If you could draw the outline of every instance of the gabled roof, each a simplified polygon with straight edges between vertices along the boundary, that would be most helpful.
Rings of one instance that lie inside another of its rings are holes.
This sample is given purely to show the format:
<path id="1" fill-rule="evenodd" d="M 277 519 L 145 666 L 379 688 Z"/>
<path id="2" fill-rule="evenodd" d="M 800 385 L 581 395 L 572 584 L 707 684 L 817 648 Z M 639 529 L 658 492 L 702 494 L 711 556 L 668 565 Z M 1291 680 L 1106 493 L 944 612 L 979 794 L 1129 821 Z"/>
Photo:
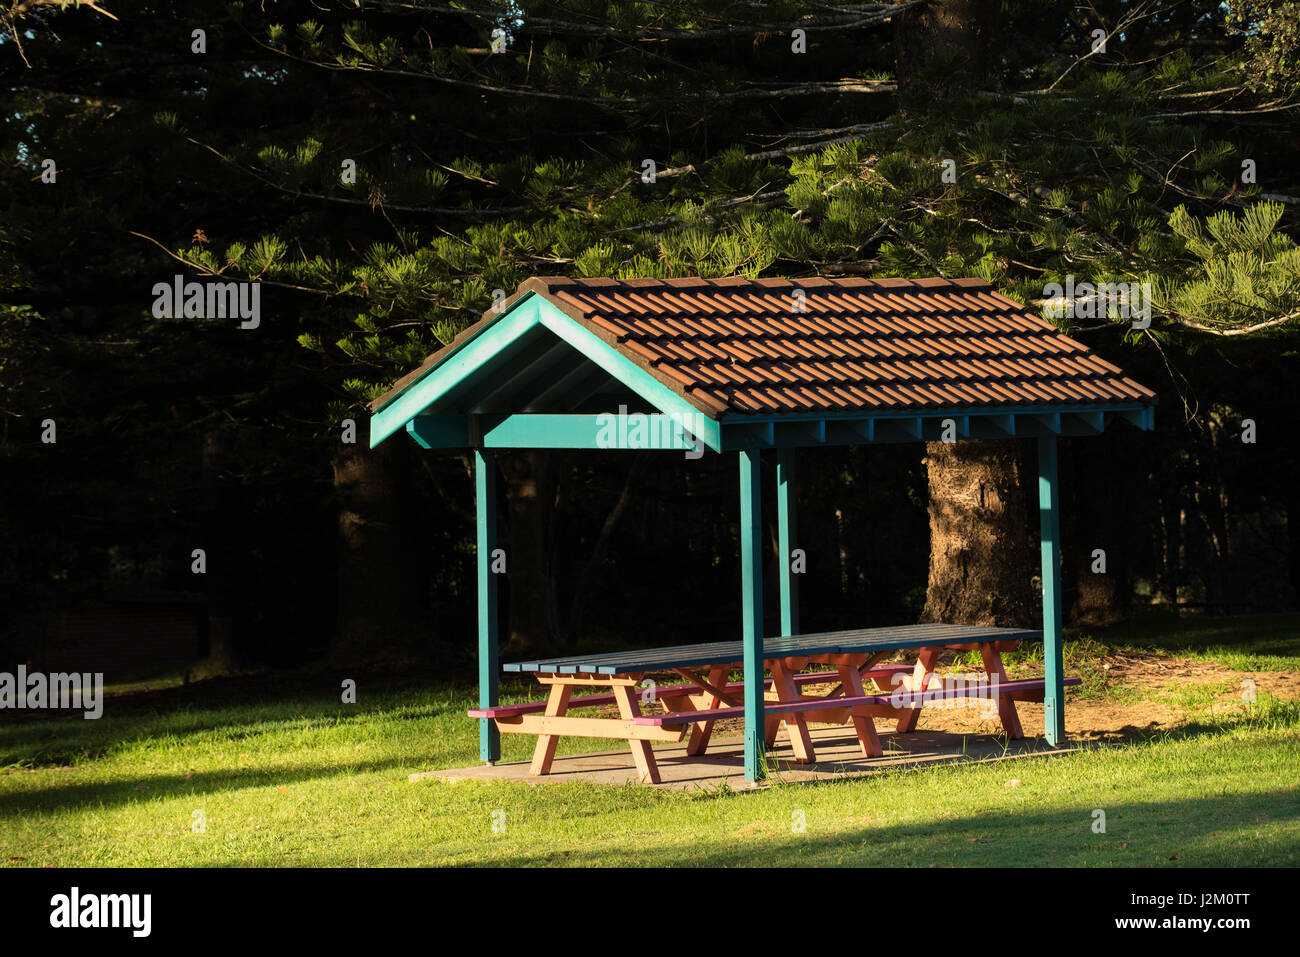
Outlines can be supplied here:
<path id="1" fill-rule="evenodd" d="M 712 419 L 759 415 L 900 412 L 955 408 L 1152 405 L 1156 394 L 980 279 L 632 279 L 540 277 L 526 280 L 501 309 L 492 310 L 370 405 L 374 412 L 384 408 L 508 314 L 520 301 L 537 294 Z"/>

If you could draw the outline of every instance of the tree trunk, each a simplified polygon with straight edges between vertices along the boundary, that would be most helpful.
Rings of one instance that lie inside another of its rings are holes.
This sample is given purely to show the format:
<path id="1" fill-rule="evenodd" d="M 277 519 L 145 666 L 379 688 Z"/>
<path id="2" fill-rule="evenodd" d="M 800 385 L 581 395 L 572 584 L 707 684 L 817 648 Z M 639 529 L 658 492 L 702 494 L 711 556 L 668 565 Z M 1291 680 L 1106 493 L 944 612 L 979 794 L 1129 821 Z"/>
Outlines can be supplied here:
<path id="1" fill-rule="evenodd" d="M 1027 506 L 1019 449 L 1014 441 L 997 440 L 953 443 L 927 442 L 926 464 L 930 496 L 931 559 L 923 621 L 992 626 L 1030 626 L 1036 616 L 1031 584 L 1032 539 L 1026 526 Z"/>
<path id="2" fill-rule="evenodd" d="M 1017 445 L 1013 442 L 985 441 L 950 444 L 928 442 L 926 461 L 930 499 L 931 557 L 923 620 L 986 625 L 1029 625 L 1033 618 L 1025 498 Z M 987 81 L 986 40 L 996 33 L 998 16 L 989 0 L 934 0 L 905 11 L 895 22 L 895 55 L 901 107 L 966 95 Z"/>
<path id="3" fill-rule="evenodd" d="M 968 96 L 973 88 L 969 81 L 984 82 L 990 60 L 987 48 L 995 32 L 997 15 L 990 0 L 930 0 L 904 12 L 893 19 L 896 78 L 905 113 L 907 100 Z"/>

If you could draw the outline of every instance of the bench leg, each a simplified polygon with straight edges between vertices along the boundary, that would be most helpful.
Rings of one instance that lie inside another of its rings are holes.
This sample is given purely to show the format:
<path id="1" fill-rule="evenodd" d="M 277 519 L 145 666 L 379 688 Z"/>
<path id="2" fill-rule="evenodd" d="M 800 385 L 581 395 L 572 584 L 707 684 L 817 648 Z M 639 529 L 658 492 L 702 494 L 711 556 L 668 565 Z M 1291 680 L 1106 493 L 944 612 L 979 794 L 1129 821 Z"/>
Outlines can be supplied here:
<path id="1" fill-rule="evenodd" d="M 940 648 L 922 648 L 919 653 L 917 662 L 908 689 L 914 691 L 923 691 L 927 688 L 933 674 Z M 921 711 L 919 707 L 905 709 L 898 721 L 896 731 L 900 733 L 913 732 L 916 728 Z"/>
<path id="2" fill-rule="evenodd" d="M 860 678 L 865 676 L 874 666 L 887 657 L 889 653 L 876 653 L 865 658 L 856 665 Z M 874 676 L 870 679 L 875 691 L 888 694 L 893 691 L 893 687 L 886 687 L 884 683 L 880 678 Z"/>
<path id="3" fill-rule="evenodd" d="M 769 751 L 774 747 L 777 735 L 782 725 L 782 719 L 778 716 L 765 718 L 765 746 Z"/>
<path id="4" fill-rule="evenodd" d="M 883 749 L 873 719 L 868 715 L 862 715 L 851 710 L 851 719 L 864 756 L 869 757 L 883 757 Z M 862 677 L 857 667 L 849 666 L 841 666 L 837 668 L 846 696 L 864 696 Z"/>
<path id="5" fill-rule="evenodd" d="M 713 721 L 705 721 L 694 725 L 690 732 L 686 750 L 686 754 L 690 756 L 699 756 L 705 753 L 709 743 L 713 726 Z M 710 670 L 707 680 L 712 686 L 725 689 L 726 681 L 729 675 L 729 669 L 721 665 Z M 723 704 L 722 699 L 715 694 L 708 693 L 705 709 L 711 709 L 718 708 Z"/>
<path id="6" fill-rule="evenodd" d="M 807 764 L 815 762 L 815 752 L 804 715 L 796 712 L 785 716 L 783 720 L 790 738 L 796 761 Z M 771 667 L 776 691 L 781 701 L 797 701 L 799 697 L 790 669 L 781 661 L 774 661 Z"/>
<path id="7" fill-rule="evenodd" d="M 650 742 L 642 740 L 629 740 L 634 761 L 640 776 L 641 783 L 658 784 L 660 780 L 657 764 Z M 629 721 L 640 715 L 639 704 L 634 689 L 624 685 L 615 685 L 612 689 L 622 718 Z"/>
<path id="8" fill-rule="evenodd" d="M 998 697 L 998 710 L 1000 719 L 1008 739 L 1016 740 L 1023 739 L 1024 735 L 1014 700 L 1008 695 L 1000 695 Z M 1008 680 L 1000 653 L 993 645 L 981 644 L 980 649 L 985 670 L 991 680 L 995 679 L 1001 684 Z"/>
<path id="9" fill-rule="evenodd" d="M 559 737 L 553 734 L 539 734 L 537 740 L 530 768 L 530 775 L 545 775 L 550 771 Z M 572 689 L 571 685 L 561 684 L 551 684 L 547 706 L 544 715 L 552 717 L 561 716 L 566 713 Z"/>

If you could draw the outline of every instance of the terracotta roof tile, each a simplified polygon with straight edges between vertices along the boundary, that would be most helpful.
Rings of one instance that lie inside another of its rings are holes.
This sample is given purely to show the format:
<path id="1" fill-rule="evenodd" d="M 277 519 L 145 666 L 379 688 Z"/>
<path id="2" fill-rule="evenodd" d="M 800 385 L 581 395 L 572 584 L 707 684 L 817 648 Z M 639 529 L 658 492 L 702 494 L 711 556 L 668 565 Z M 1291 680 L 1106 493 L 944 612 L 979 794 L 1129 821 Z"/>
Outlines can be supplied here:
<path id="1" fill-rule="evenodd" d="M 620 337 L 626 337 L 630 332 L 629 326 L 622 322 L 605 316 L 593 316 L 592 321 L 599 326 L 611 332 Z"/>
<path id="2" fill-rule="evenodd" d="M 1121 400 L 1153 403 L 1155 394 L 1030 311 L 978 279 L 760 279 L 636 279 L 537 277 L 524 282 L 506 307 L 531 292 L 550 298 L 573 320 L 586 326 L 709 414 L 790 412 L 899 411 L 922 408 L 1033 405 L 1089 405 Z M 491 312 L 371 406 L 380 408 L 502 314 Z M 796 312 L 794 290 L 803 290 L 801 311 Z"/>
<path id="3" fill-rule="evenodd" d="M 623 343 L 623 347 L 641 357 L 652 362 L 656 361 L 664 357 L 658 349 L 649 348 L 638 341 L 629 340 Z"/>

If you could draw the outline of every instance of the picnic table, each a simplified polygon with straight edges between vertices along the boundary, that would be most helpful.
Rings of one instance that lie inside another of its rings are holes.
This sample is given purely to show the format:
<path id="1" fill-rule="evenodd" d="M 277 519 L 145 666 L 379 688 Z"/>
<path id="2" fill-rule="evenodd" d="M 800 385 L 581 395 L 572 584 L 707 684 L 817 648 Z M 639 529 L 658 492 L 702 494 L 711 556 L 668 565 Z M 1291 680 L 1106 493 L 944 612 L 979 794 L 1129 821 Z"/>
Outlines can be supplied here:
<path id="1" fill-rule="evenodd" d="M 810 764 L 817 759 L 808 724 L 852 724 L 864 757 L 883 756 L 875 718 L 897 719 L 896 732 L 913 731 L 925 703 L 964 698 L 995 699 L 999 719 L 1008 738 L 1024 738 L 1014 702 L 1044 698 L 1044 679 L 1008 680 L 1001 654 L 1024 640 L 1042 639 L 1036 630 L 942 624 L 920 624 L 771 638 L 763 643 L 764 705 L 766 745 L 770 747 L 784 724 L 797 762 Z M 501 732 L 537 735 L 530 773 L 549 774 L 560 736 L 625 739 L 643 783 L 660 783 L 652 742 L 687 742 L 687 755 L 704 755 L 716 720 L 743 716 L 743 681 L 730 680 L 745 658 L 741 640 L 587 655 L 578 655 L 503 664 L 505 672 L 530 673 L 550 692 L 545 701 L 471 709 L 468 716 L 493 720 Z M 984 668 L 979 680 L 945 684 L 934 674 L 939 654 L 946 650 L 979 650 Z M 619 718 L 572 715 L 574 709 L 617 706 Z M 677 674 L 684 682 L 665 686 L 646 681 L 646 675 L 665 673 Z M 917 650 L 916 664 L 884 664 L 885 660 L 904 650 Z M 805 694 L 805 688 L 832 684 L 823 694 Z M 573 697 L 575 690 L 603 689 L 609 692 Z"/>

